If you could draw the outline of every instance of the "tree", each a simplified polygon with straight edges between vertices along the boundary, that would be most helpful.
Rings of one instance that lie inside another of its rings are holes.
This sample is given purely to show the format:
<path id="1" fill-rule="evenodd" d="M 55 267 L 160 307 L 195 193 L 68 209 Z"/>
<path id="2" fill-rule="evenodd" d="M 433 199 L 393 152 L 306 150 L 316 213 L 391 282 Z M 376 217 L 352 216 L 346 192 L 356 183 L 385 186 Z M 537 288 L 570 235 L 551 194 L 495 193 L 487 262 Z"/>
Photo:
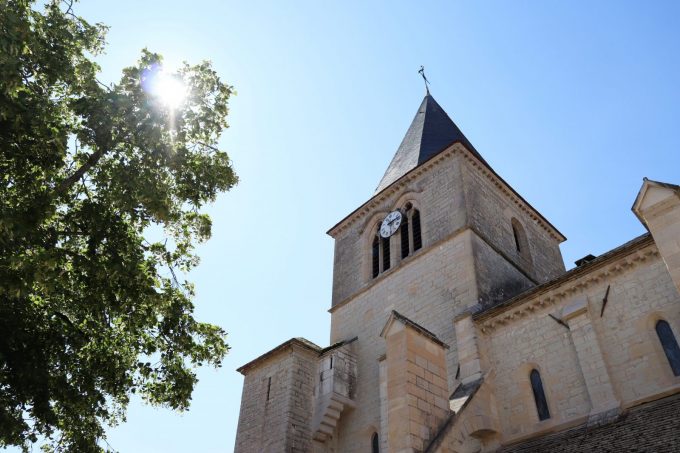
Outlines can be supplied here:
<path id="1" fill-rule="evenodd" d="M 192 247 L 211 236 L 211 220 L 200 208 L 237 182 L 228 155 L 215 147 L 220 134 L 226 126 L 227 104 L 233 88 L 221 82 L 209 63 L 185 64 L 174 74 L 165 74 L 160 56 L 144 50 L 137 64 L 125 69 L 119 82 L 108 86 L 97 81 L 99 67 L 92 59 L 104 49 L 105 25 L 92 25 L 74 14 L 71 3 L 55 0 L 38 9 L 31 0 L 0 0 L 0 446 L 20 446 L 25 450 L 42 438 L 50 451 L 103 451 L 104 426 L 122 422 L 131 394 L 140 394 L 146 402 L 179 410 L 187 409 L 196 380 L 195 368 L 205 363 L 218 366 L 228 350 L 223 329 L 193 319 L 192 284 L 177 279 L 198 263 Z M 185 98 L 177 106 L 169 106 L 147 86 L 163 75 L 186 85 Z"/>

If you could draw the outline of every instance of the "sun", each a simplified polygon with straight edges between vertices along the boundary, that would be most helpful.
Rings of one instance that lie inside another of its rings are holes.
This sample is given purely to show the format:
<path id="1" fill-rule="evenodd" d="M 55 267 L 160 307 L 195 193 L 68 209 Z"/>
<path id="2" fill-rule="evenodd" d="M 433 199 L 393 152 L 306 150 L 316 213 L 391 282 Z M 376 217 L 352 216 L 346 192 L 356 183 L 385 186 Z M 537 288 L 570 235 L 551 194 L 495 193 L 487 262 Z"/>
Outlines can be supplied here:
<path id="1" fill-rule="evenodd" d="M 184 101 L 186 97 L 186 87 L 185 85 L 179 76 L 167 73 L 165 71 L 161 71 L 156 82 L 157 86 L 157 94 L 161 101 L 167 106 L 173 109 L 178 108 Z"/>
<path id="2" fill-rule="evenodd" d="M 163 104 L 167 107 L 173 110 L 178 108 L 184 103 L 187 93 L 187 88 L 179 75 L 168 72 L 166 69 L 155 67 L 148 71 L 143 81 L 144 89 L 159 100 Z"/>

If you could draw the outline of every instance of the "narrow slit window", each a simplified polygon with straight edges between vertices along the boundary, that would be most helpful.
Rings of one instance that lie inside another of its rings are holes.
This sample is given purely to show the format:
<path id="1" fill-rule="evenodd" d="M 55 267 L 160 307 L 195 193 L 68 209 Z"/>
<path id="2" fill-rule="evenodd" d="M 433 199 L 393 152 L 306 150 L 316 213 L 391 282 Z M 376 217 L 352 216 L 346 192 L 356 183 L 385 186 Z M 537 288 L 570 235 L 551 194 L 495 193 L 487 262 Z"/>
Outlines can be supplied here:
<path id="1" fill-rule="evenodd" d="M 420 215 L 419 211 L 415 208 L 411 218 L 412 225 L 413 243 L 413 251 L 419 250 L 422 246 L 421 232 Z"/>
<path id="2" fill-rule="evenodd" d="M 374 239 L 372 246 L 372 274 L 373 278 L 377 277 L 380 271 L 380 241 L 377 235 Z"/>
<path id="3" fill-rule="evenodd" d="M 401 242 L 401 257 L 402 259 L 406 257 L 410 254 L 409 239 L 409 220 L 407 216 L 404 216 L 402 222 L 400 230 Z"/>
<path id="4" fill-rule="evenodd" d="M 550 418 L 549 410 L 540 375 L 540 373 L 535 369 L 530 372 L 530 380 L 538 416 L 539 420 L 545 420 Z"/>
<path id="5" fill-rule="evenodd" d="M 515 242 L 516 250 L 519 252 L 521 252 L 521 248 L 518 230 L 516 225 L 514 223 L 512 226 L 513 234 Z"/>
<path id="6" fill-rule="evenodd" d="M 390 266 L 390 239 L 388 238 L 382 238 L 382 257 L 383 271 L 389 270 Z"/>
<path id="7" fill-rule="evenodd" d="M 373 433 L 372 438 L 372 453 L 379 453 L 380 448 L 379 447 L 379 437 L 377 433 Z"/>
<path id="8" fill-rule="evenodd" d="M 269 377 L 268 380 L 267 388 L 267 392 L 266 401 L 268 401 L 270 400 L 271 382 L 271 377 Z"/>
<path id="9" fill-rule="evenodd" d="M 529 245 L 527 237 L 526 232 L 523 226 L 514 216 L 511 220 L 511 226 L 516 250 L 519 254 L 521 256 L 530 261 L 529 249 Z"/>
<path id="10" fill-rule="evenodd" d="M 656 323 L 656 331 L 663 349 L 674 375 L 676 376 L 680 376 L 680 348 L 671 328 L 668 322 L 664 320 L 661 320 Z"/>

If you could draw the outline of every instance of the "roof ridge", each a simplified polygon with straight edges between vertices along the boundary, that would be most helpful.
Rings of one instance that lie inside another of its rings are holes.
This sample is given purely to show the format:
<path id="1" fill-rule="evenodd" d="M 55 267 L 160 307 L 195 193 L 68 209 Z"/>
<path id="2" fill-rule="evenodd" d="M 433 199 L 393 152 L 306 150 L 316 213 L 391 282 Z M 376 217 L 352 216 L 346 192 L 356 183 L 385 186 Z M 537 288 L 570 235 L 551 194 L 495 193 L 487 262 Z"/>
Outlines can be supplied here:
<path id="1" fill-rule="evenodd" d="M 375 193 L 380 192 L 407 173 L 445 150 L 453 142 L 459 141 L 482 161 L 486 163 L 461 130 L 430 93 L 427 93 L 421 102 L 415 115 L 400 144 L 377 187 Z"/>

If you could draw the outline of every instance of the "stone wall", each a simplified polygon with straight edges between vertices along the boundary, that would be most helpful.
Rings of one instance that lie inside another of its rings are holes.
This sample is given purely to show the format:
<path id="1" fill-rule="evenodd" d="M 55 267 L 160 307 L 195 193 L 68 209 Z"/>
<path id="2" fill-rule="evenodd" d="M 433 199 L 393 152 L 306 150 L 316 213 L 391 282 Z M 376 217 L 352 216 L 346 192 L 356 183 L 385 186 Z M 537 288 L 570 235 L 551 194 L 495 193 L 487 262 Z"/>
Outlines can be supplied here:
<path id="1" fill-rule="evenodd" d="M 423 243 L 423 248 L 440 241 L 465 225 L 466 221 L 463 206 L 463 191 L 459 168 L 461 159 L 460 155 L 453 155 L 446 159 L 437 159 L 439 163 L 430 165 L 426 172 L 414 176 L 398 187 L 390 190 L 371 201 L 367 208 L 368 213 L 334 236 L 335 244 L 332 304 L 337 305 L 373 283 L 371 272 L 371 244 L 380 223 L 388 213 L 404 206 L 409 200 L 420 211 Z M 400 260 L 399 233 L 391 237 L 392 251 L 392 268 L 399 266 Z"/>
<path id="2" fill-rule="evenodd" d="M 377 432 L 384 423 L 381 419 L 379 360 L 386 352 L 384 341 L 378 335 L 392 310 L 396 310 L 432 332 L 449 346 L 445 356 L 449 372 L 447 385 L 450 392 L 456 386 L 457 353 L 453 320 L 457 314 L 481 302 L 492 305 L 532 286 L 528 271 L 509 261 L 511 254 L 507 249 L 514 246 L 510 219 L 515 216 L 524 222 L 528 240 L 537 242 L 531 247 L 551 249 L 543 253 L 533 252 L 537 264 L 543 266 L 537 275 L 544 279 L 564 271 L 558 244 L 560 238 L 551 236 L 548 231 L 491 182 L 466 160 L 467 152 L 455 144 L 451 150 L 442 154 L 381 194 L 331 231 L 336 241 L 331 336 L 331 343 L 357 337 L 356 348 L 358 368 L 357 398 L 358 408 L 340 418 L 338 428 L 342 435 L 337 441 L 337 449 L 344 452 L 369 451 L 371 433 Z M 392 238 L 392 268 L 373 279 L 370 274 L 370 245 L 378 224 L 389 211 L 403 206 L 409 200 L 421 213 L 423 248 L 402 261 L 398 252 L 398 234 Z M 469 216 L 474 216 L 478 226 L 470 230 Z M 489 238 L 478 236 L 479 232 L 498 239 L 493 243 L 486 242 Z M 490 224 L 490 228 L 481 228 L 481 224 Z M 466 177 L 460 171 L 466 167 Z"/>
<path id="3" fill-rule="evenodd" d="M 528 274 L 540 284 L 564 273 L 565 269 L 559 246 L 563 239 L 550 232 L 543 221 L 539 222 L 535 211 L 520 208 L 526 205 L 507 189 L 502 188 L 502 183 L 495 184 L 490 178 L 489 170 L 469 159 L 464 159 L 462 168 L 463 184 L 470 226 L 487 242 L 502 254 L 508 260 Z M 526 258 L 516 248 L 512 227 L 512 218 L 517 219 L 524 229 L 529 247 L 530 260 Z"/>
<path id="4" fill-rule="evenodd" d="M 591 270 L 543 291 L 489 315 L 479 317 L 477 323 L 481 332 L 480 341 L 485 360 L 495 373 L 495 387 L 502 390 L 496 394 L 503 444 L 554 430 L 560 430 L 583 423 L 597 423 L 625 408 L 680 390 L 680 378 L 673 375 L 656 334 L 655 324 L 658 319 L 666 319 L 678 338 L 680 331 L 680 297 L 653 243 L 649 240 L 641 240 L 636 246 L 600 263 L 594 263 Z M 550 411 L 551 417 L 543 421 L 538 420 L 529 378 L 532 368 L 540 372 Z M 602 312 L 604 295 L 608 302 Z M 569 328 L 556 321 L 563 321 Z"/>
<path id="5" fill-rule="evenodd" d="M 449 414 L 447 373 L 445 361 L 445 345 L 429 334 L 424 334 L 420 328 L 414 328 L 410 320 L 404 323 L 393 315 L 388 322 L 390 324 L 383 333 L 387 346 L 387 353 L 388 437 L 388 452 L 422 452 L 440 429 Z"/>
<path id="6" fill-rule="evenodd" d="M 379 359 L 386 354 L 385 342 L 379 335 L 393 309 L 429 330 L 451 347 L 446 354 L 447 369 L 454 370 L 449 374 L 448 389 L 453 387 L 457 365 L 453 319 L 455 312 L 461 307 L 476 303 L 477 298 L 472 249 L 472 231 L 466 230 L 436 246 L 422 251 L 384 277 L 379 277 L 375 284 L 347 303 L 332 309 L 331 343 L 358 336 L 354 346 L 357 357 L 357 389 L 356 393 L 357 409 L 344 415 L 339 421 L 338 430 L 343 434 L 338 440 L 338 450 L 346 453 L 370 451 L 370 435 L 381 427 L 379 375 Z"/>
<path id="7" fill-rule="evenodd" d="M 680 395 L 675 395 L 635 407 L 612 423 L 596 427 L 583 426 L 537 439 L 505 447 L 498 453 L 569 453 L 592 452 L 637 452 L 674 453 L 680 451 L 680 416 Z"/>
<path id="8" fill-rule="evenodd" d="M 514 265 L 500 255 L 484 240 L 475 234 L 473 238 L 474 263 L 478 290 L 478 302 L 481 306 L 486 308 L 508 299 L 534 286 L 532 281 Z"/>
<path id="9" fill-rule="evenodd" d="M 244 371 L 245 375 L 237 433 L 234 451 L 240 453 L 257 453 L 265 451 L 308 452 L 312 450 L 310 426 L 313 408 L 313 396 L 317 365 L 317 352 L 290 344 Z"/>

